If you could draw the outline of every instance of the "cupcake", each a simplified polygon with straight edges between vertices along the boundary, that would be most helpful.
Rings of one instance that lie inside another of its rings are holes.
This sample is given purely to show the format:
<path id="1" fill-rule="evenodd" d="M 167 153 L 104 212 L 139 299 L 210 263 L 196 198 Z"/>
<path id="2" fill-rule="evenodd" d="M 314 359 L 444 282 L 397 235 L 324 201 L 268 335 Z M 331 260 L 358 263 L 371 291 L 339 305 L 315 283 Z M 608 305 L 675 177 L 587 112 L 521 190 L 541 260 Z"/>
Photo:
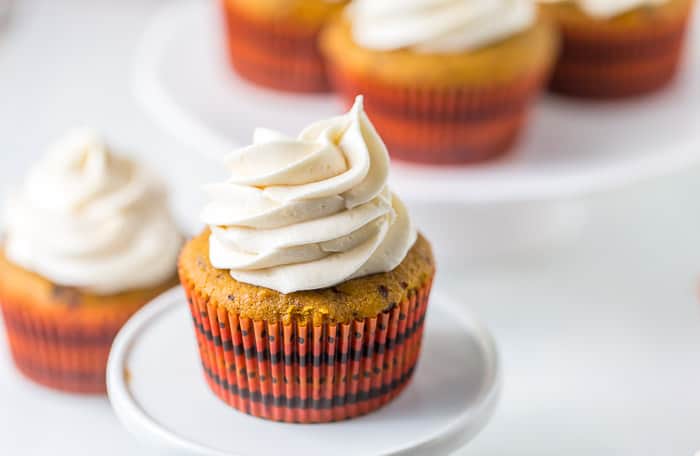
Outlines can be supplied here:
<path id="1" fill-rule="evenodd" d="M 396 397 L 411 379 L 418 360 L 428 299 L 435 270 L 431 248 L 427 240 L 415 231 L 404 205 L 387 187 L 389 161 L 386 148 L 365 114 L 360 97 L 349 114 L 309 125 L 295 140 L 273 131 L 258 129 L 252 145 L 232 153 L 226 161 L 232 175 L 227 181 L 206 187 L 209 199 L 201 217 L 209 227 L 185 246 L 179 259 L 179 275 L 189 300 L 206 380 L 215 395 L 234 408 L 257 417 L 286 422 L 317 423 L 347 419 L 371 412 Z"/>
<path id="2" fill-rule="evenodd" d="M 349 105 L 358 93 L 366 96 L 367 110 L 393 157 L 410 161 L 437 164 L 453 164 L 478 162 L 502 155 L 514 144 L 527 121 L 529 107 L 548 79 L 557 48 L 557 38 L 552 26 L 538 17 L 535 5 L 529 0 L 422 0 L 409 2 L 398 0 L 357 0 L 330 23 L 321 35 L 321 48 L 327 58 L 331 81 Z"/>
<path id="3" fill-rule="evenodd" d="M 112 341 L 119 329 L 133 313 L 157 295 L 176 284 L 176 260 L 182 240 L 167 209 L 165 193 L 154 177 L 127 159 L 114 155 L 96 135 L 86 130 L 70 135 L 50 149 L 49 153 L 32 169 L 21 190 L 11 197 L 6 215 L 6 231 L 0 247 L 0 301 L 10 348 L 16 367 L 28 378 L 51 388 L 78 393 L 104 393 L 106 363 Z"/>
<path id="4" fill-rule="evenodd" d="M 345 4 L 345 0 L 220 0 L 225 20 L 225 26 L 231 63 L 235 71 L 247 80 L 265 87 L 292 92 L 323 92 L 329 90 L 323 60 L 318 49 L 318 34 L 325 21 Z"/>
<path id="5" fill-rule="evenodd" d="M 549 0 L 542 4 L 542 12 L 560 25 L 563 38 L 563 49 L 551 83 L 552 91 L 578 97 L 608 99 L 635 96 L 655 91 L 667 85 L 678 72 L 693 0 L 573 0 L 555 1 Z"/>

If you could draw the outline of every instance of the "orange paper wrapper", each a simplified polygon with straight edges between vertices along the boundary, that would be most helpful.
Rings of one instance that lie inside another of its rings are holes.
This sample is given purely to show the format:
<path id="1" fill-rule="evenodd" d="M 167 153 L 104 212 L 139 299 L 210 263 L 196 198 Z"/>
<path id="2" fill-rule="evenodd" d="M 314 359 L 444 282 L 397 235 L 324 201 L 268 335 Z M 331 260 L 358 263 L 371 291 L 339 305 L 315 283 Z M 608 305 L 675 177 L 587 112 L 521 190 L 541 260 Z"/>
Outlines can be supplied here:
<path id="1" fill-rule="evenodd" d="M 613 99 L 637 96 L 657 91 L 670 83 L 678 72 L 686 39 L 688 22 L 687 18 L 680 21 L 651 28 L 641 33 L 632 33 L 625 31 L 613 33 L 595 28 L 586 29 L 582 28 L 562 27 L 563 45 L 561 54 L 550 85 L 552 91 L 571 96 L 595 99 Z"/>
<path id="2" fill-rule="evenodd" d="M 122 326 L 137 309 L 97 309 L 54 307 L 20 302 L 5 298 L 0 298 L 1 306 L 11 353 L 16 366 L 20 372 L 33 381 L 50 388 L 74 393 L 95 394 L 102 394 L 106 393 L 105 372 L 107 360 L 113 339 Z"/>
<path id="3" fill-rule="evenodd" d="M 278 22 L 262 22 L 236 7 L 232 2 L 221 0 L 227 38 L 230 61 L 235 71 L 246 79 L 259 85 L 278 90 L 294 92 L 325 92 L 330 89 L 325 73 L 325 66 L 318 47 L 318 38 L 319 30 L 305 29 L 295 25 Z"/>
<path id="4" fill-rule="evenodd" d="M 352 74 L 340 68 L 330 68 L 332 85 L 341 93 L 346 104 L 351 105 L 356 95 L 365 94 L 365 110 L 385 142 L 392 157 L 403 160 L 431 164 L 465 164 L 485 161 L 504 155 L 516 142 L 527 120 L 530 106 L 545 84 L 548 75 L 545 71 L 524 76 L 508 83 L 479 87 L 448 88 L 444 89 L 399 87 Z"/>
<path id="5" fill-rule="evenodd" d="M 316 326 L 303 323 L 271 323 L 243 318 L 222 306 L 209 302 L 184 284 L 191 310 L 206 382 L 214 393 L 225 402 L 238 410 L 260 418 L 291 423 L 320 423 L 344 420 L 372 412 L 396 397 L 411 380 L 419 355 L 431 284 L 427 284 L 410 298 L 375 317 L 344 324 L 327 324 Z"/>

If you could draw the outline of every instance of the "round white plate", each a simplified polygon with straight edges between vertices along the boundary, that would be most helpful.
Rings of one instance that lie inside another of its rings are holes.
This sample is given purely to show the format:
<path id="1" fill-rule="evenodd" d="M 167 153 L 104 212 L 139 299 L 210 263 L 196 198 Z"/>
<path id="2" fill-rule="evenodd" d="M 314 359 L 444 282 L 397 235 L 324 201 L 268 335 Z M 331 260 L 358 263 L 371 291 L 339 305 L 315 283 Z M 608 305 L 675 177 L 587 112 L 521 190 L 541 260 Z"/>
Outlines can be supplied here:
<path id="1" fill-rule="evenodd" d="M 469 167 L 427 167 L 394 162 L 392 177 L 394 189 L 407 200 L 481 203 L 548 199 L 572 196 L 608 189 L 640 179 L 668 174 L 700 161 L 700 135 L 697 130 L 700 108 L 700 22 L 695 21 L 687 62 L 680 77 L 673 86 L 658 94 L 631 101 L 611 103 L 584 102 L 545 95 L 535 110 L 527 133 L 510 158 L 495 163 Z M 308 96 L 288 95 L 258 88 L 237 78 L 228 66 L 216 1 L 196 2 L 187 1 L 166 6 L 149 27 L 136 60 L 133 82 L 137 96 L 156 121 L 186 145 L 209 157 L 217 158 L 236 147 L 250 143 L 253 128 L 262 126 L 293 134 L 313 121 L 335 115 L 343 110 L 335 96 Z"/>
<path id="2" fill-rule="evenodd" d="M 107 369 L 109 398 L 120 420 L 131 432 L 164 451 L 184 454 L 257 456 L 278 455 L 282 453 L 312 455 L 425 455 L 444 454 L 462 446 L 482 429 L 490 418 L 498 400 L 500 388 L 500 371 L 497 350 L 489 332 L 463 307 L 439 295 L 433 297 L 426 321 L 426 329 L 420 364 L 411 383 L 398 398 L 380 410 L 366 416 L 343 422 L 318 425 L 283 424 L 250 417 L 229 407 L 211 393 L 203 378 L 187 304 L 182 290 L 178 287 L 158 298 L 135 315 L 120 332 L 113 346 Z"/>

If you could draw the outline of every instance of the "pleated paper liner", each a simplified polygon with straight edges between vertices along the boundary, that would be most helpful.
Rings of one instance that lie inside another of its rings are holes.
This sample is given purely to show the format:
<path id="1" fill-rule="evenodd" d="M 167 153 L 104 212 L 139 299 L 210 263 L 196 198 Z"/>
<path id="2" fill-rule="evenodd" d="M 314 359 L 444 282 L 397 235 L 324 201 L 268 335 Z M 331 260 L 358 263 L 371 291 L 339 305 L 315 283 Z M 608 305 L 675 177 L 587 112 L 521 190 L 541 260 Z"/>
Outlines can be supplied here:
<path id="1" fill-rule="evenodd" d="M 0 301 L 11 353 L 15 364 L 19 371 L 30 379 L 46 387 L 67 392 L 89 394 L 102 394 L 106 393 L 105 372 L 108 355 L 114 338 L 119 330 L 137 308 L 113 309 L 58 308 L 52 303 L 42 304 L 23 302 L 0 296 Z"/>
<path id="2" fill-rule="evenodd" d="M 410 298 L 375 317 L 344 324 L 327 324 L 316 326 L 303 323 L 272 323 L 244 318 L 198 295 L 189 284 L 184 284 L 190 306 L 206 381 L 214 394 L 231 406 L 245 413 L 265 419 L 293 423 L 320 423 L 344 420 L 372 412 L 396 397 L 411 379 L 419 356 L 431 283 L 427 283 L 423 288 L 412 294 Z"/>
<path id="3" fill-rule="evenodd" d="M 353 74 L 339 67 L 331 67 L 330 72 L 332 84 L 342 96 L 346 104 L 350 105 L 357 94 L 365 94 L 365 109 L 387 146 L 392 157 L 408 161 L 430 164 L 470 164 L 495 159 L 507 153 L 518 139 L 527 121 L 530 107 L 546 83 L 549 75 L 546 69 L 521 76 L 513 81 L 485 86 L 451 88 L 401 87 Z"/>
<path id="4" fill-rule="evenodd" d="M 288 25 L 278 22 L 263 22 L 252 18 L 235 6 L 234 2 L 220 0 L 223 12 L 230 60 L 235 71 L 247 80 L 266 87 L 284 91 L 299 92 L 327 92 L 329 87 L 325 72 L 325 65 L 318 49 L 318 30 L 306 30 L 293 25 Z"/>
<path id="5" fill-rule="evenodd" d="M 593 27 L 589 29 L 566 27 L 562 27 L 563 49 L 550 84 L 551 91 L 577 97 L 599 99 L 613 99 L 631 97 L 654 92 L 668 85 L 677 74 L 681 63 L 688 25 L 687 19 L 657 26 L 643 32 L 633 33 L 624 31 L 613 33 Z"/>

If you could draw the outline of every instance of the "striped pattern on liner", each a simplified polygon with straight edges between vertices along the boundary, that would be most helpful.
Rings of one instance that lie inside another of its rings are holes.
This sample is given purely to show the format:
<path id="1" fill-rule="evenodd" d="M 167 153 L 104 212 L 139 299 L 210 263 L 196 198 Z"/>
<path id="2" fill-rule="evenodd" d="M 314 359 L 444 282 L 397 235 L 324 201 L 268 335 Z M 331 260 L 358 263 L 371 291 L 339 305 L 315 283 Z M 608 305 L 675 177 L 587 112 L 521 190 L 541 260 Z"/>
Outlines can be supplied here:
<path id="1" fill-rule="evenodd" d="M 326 92 L 330 90 L 325 72 L 325 65 L 318 49 L 318 30 L 306 30 L 279 22 L 262 22 L 248 16 L 231 2 L 226 0 L 221 0 L 227 37 L 229 56 L 233 68 L 242 76 L 252 82 L 275 89 L 294 92 Z"/>
<path id="2" fill-rule="evenodd" d="M 32 305 L 5 298 L 0 298 L 0 305 L 3 315 L 11 354 L 18 370 L 30 379 L 46 387 L 73 393 L 96 394 L 106 394 L 105 371 L 112 342 L 119 330 L 137 308 L 115 309 L 104 309 L 94 312 L 87 312 L 78 307 L 73 309 L 55 308 L 49 306 Z"/>
<path id="3" fill-rule="evenodd" d="M 383 82 L 355 75 L 338 68 L 330 68 L 331 83 L 341 94 L 346 104 L 351 104 L 358 94 L 365 94 L 365 110 L 386 144 L 392 158 L 422 163 L 437 164 L 475 163 L 496 158 L 506 153 L 517 140 L 527 120 L 530 107 L 549 77 L 548 72 L 532 73 L 511 82 L 475 88 L 445 88 L 395 87 Z"/>
<path id="4" fill-rule="evenodd" d="M 233 408 L 260 418 L 293 423 L 321 423 L 348 419 L 374 411 L 397 396 L 410 380 L 418 361 L 431 282 L 408 299 L 376 317 L 345 324 L 327 324 L 316 326 L 299 323 L 270 323 L 243 318 L 225 308 L 200 298 L 186 287 L 206 381 L 214 393 Z"/>
<path id="5" fill-rule="evenodd" d="M 681 21 L 660 25 L 643 33 L 631 33 L 625 30 L 614 34 L 592 29 L 577 29 L 570 27 L 562 27 L 563 47 L 550 86 L 553 91 L 573 96 L 588 98 L 610 99 L 630 97 L 652 92 L 669 84 L 677 73 L 680 65 L 688 24 L 687 18 Z"/>

